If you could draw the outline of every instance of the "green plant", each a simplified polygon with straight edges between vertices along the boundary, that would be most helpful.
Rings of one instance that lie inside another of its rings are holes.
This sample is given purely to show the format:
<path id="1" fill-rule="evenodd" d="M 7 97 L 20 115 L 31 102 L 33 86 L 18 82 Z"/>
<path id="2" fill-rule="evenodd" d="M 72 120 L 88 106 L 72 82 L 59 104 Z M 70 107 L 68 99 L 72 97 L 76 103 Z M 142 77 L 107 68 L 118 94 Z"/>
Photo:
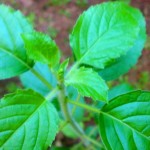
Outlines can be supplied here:
<path id="1" fill-rule="evenodd" d="M 119 2 L 109 2 L 91 7 L 80 16 L 77 21 L 70 36 L 70 44 L 76 60 L 73 65 L 69 65 L 69 58 L 60 63 L 61 54 L 59 48 L 56 44 L 48 35 L 35 31 L 20 12 L 3 5 L 0 6 L 0 72 L 0 79 L 10 78 L 15 76 L 19 76 L 23 84 L 27 89 L 23 90 L 18 90 L 11 94 L 6 95 L 1 99 L 0 108 L 0 148 L 10 150 L 45 150 L 51 145 L 57 133 L 61 131 L 66 135 L 75 138 L 80 138 L 82 141 L 70 149 L 90 149 L 127 150 L 148 150 L 150 146 L 150 92 L 138 90 L 129 92 L 131 88 L 127 84 L 109 91 L 106 82 L 117 78 L 128 71 L 131 67 L 135 65 L 140 55 L 145 43 L 146 38 L 145 27 L 145 22 L 144 18 L 139 10 L 131 7 L 126 4 Z M 90 128 L 85 125 L 83 120 L 87 117 L 87 121 L 89 116 L 93 119 L 93 124 L 90 125 Z M 90 105 L 86 103 L 85 97 L 91 97 Z M 103 144 L 97 134 L 99 129 Z M 57 149 L 56 146 L 51 149 Z M 87 112 L 85 117 L 84 111 Z"/>

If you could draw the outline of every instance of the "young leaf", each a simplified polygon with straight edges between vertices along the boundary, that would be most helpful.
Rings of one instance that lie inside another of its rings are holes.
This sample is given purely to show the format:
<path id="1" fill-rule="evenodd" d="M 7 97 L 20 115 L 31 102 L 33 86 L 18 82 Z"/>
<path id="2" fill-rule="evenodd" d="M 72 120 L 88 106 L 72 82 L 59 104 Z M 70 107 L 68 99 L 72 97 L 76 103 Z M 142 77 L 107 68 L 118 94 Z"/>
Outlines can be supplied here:
<path id="1" fill-rule="evenodd" d="M 26 52 L 24 48 L 23 42 L 20 35 L 21 35 L 21 33 L 31 32 L 33 30 L 31 26 L 27 21 L 23 15 L 18 11 L 15 11 L 10 8 L 9 7 L 4 5 L 0 5 L 0 50 L 0 79 L 4 79 L 16 76 L 26 71 L 32 67 L 33 66 L 33 62 L 27 58 Z"/>
<path id="2" fill-rule="evenodd" d="M 28 54 L 30 58 L 36 61 L 38 61 L 42 63 L 49 64 L 50 66 L 54 66 L 58 64 L 60 59 L 60 53 L 58 48 L 56 44 L 49 36 L 39 32 L 34 32 L 30 33 L 22 34 L 22 37 L 24 41 L 26 50 L 27 50 L 27 54 Z"/>
<path id="3" fill-rule="evenodd" d="M 69 62 L 69 58 L 65 60 L 60 64 L 60 66 L 58 72 L 58 73 L 62 73 L 63 71 L 63 74 L 66 70 L 68 66 Z"/>
<path id="4" fill-rule="evenodd" d="M 114 149 L 121 150 L 149 150 L 150 146 L 150 92 L 142 91 L 136 91 L 122 95 L 119 96 L 110 101 L 108 105 L 106 105 L 102 108 L 102 112 L 100 114 L 99 119 L 100 131 L 102 139 L 107 149 L 110 150 Z"/>
<path id="5" fill-rule="evenodd" d="M 80 68 L 76 69 L 75 69 L 70 72 L 67 76 L 65 82 L 66 85 L 70 85 L 74 87 L 78 90 L 81 95 L 85 96 L 90 97 L 95 100 L 107 101 L 107 94 L 108 88 L 106 84 L 102 78 L 95 72 L 91 69 L 83 67 Z"/>
<path id="6" fill-rule="evenodd" d="M 0 148 L 3 149 L 17 149 L 28 150 L 39 149 L 46 150 L 51 144 L 55 137 L 57 132 L 58 132 L 58 126 L 59 120 L 58 115 L 54 107 L 40 95 L 31 90 L 20 90 L 15 93 L 7 95 L 1 100 L 0 107 Z"/>
<path id="7" fill-rule="evenodd" d="M 137 62 L 137 61 L 140 56 L 146 40 L 146 33 L 145 20 L 143 16 L 139 10 L 135 9 L 129 9 L 130 13 L 132 13 L 132 15 L 138 22 L 140 29 L 140 31 L 137 39 L 133 47 L 129 50 L 125 56 L 120 57 L 120 58 L 115 60 L 115 62 L 111 64 L 104 69 L 99 72 L 99 73 L 103 78 L 104 79 L 108 81 L 109 80 L 113 80 L 117 78 L 121 75 L 128 72 L 130 68 L 134 66 Z"/>
<path id="8" fill-rule="evenodd" d="M 94 6 L 90 8 L 81 15 L 77 21 L 76 25 L 75 25 L 72 33 L 70 36 L 70 43 L 76 58 L 80 63 L 92 66 L 98 68 L 102 69 L 107 65 L 114 59 L 119 57 L 125 54 L 134 44 L 137 37 L 139 33 L 139 25 L 137 21 L 128 10 L 128 9 L 133 10 L 135 9 L 123 3 L 119 2 L 110 2 L 108 3 L 102 3 L 104 4 Z"/>

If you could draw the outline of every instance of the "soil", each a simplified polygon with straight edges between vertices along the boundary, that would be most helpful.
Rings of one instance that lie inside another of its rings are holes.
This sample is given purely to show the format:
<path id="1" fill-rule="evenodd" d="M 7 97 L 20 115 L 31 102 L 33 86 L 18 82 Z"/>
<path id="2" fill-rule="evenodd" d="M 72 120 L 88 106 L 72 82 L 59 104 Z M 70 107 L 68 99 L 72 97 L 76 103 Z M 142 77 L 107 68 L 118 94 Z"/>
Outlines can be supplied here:
<path id="1" fill-rule="evenodd" d="M 100 3 L 105 1 L 107 0 L 89 0 L 87 5 L 81 6 L 77 5 L 76 0 L 71 0 L 71 2 L 67 3 L 68 4 L 57 6 L 59 5 L 52 5 L 51 0 L 21 0 L 17 1 L 13 0 L 0 0 L 0 2 L 10 5 L 14 8 L 16 9 L 20 9 L 25 15 L 27 15 L 33 20 L 35 28 L 39 31 L 41 31 L 51 35 L 56 42 L 58 44 L 64 55 L 64 58 L 71 55 L 71 50 L 69 44 L 69 36 L 68 36 L 80 13 L 84 11 L 86 9 L 91 5 Z M 132 69 L 128 74 L 129 81 L 133 84 L 137 83 L 140 80 L 142 72 L 148 72 L 150 77 L 150 49 L 144 49 L 136 68 Z M 146 19 L 147 25 L 147 33 L 150 37 L 150 0 L 132 0 L 132 1 L 131 5 L 136 7 L 140 9 L 143 13 Z M 19 84 L 19 81 L 16 77 L 12 79 L 0 81 L 0 97 L 2 97 L 4 93 L 7 93 L 8 91 L 6 87 L 10 81 Z M 145 88 L 146 89 L 150 89 L 150 83 L 148 80 Z M 66 141 L 64 145 L 69 145 L 74 144 L 70 141 Z"/>

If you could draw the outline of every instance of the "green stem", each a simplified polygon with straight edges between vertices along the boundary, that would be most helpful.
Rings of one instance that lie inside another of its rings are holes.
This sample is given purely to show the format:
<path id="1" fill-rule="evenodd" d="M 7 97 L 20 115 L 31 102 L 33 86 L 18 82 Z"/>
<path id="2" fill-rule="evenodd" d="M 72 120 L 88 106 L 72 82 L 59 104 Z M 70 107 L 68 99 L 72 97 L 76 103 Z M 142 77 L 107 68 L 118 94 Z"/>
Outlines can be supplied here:
<path id="1" fill-rule="evenodd" d="M 55 88 L 44 97 L 48 100 L 51 100 L 55 95 L 56 97 L 56 95 L 58 92 L 58 87 Z"/>
<path id="2" fill-rule="evenodd" d="M 82 103 L 70 100 L 68 100 L 66 101 L 77 106 L 81 107 L 85 109 L 96 113 L 100 113 L 101 111 L 99 109 L 95 108 L 92 107 Z"/>
<path id="3" fill-rule="evenodd" d="M 69 122 L 67 119 L 62 125 L 61 125 L 59 130 L 61 131 Z M 72 110 L 71 115 L 72 117 L 77 107 L 75 104 Z M 78 102 L 81 96 L 80 95 L 79 93 L 75 101 L 77 101 Z"/>
<path id="4" fill-rule="evenodd" d="M 59 102 L 61 106 L 62 111 L 65 119 L 66 119 L 66 122 L 67 120 L 76 132 L 77 134 L 83 142 L 85 146 L 87 146 L 87 142 L 85 141 L 83 137 L 84 133 L 84 132 L 80 126 L 73 120 L 70 114 L 67 104 L 67 100 L 65 96 L 64 86 L 62 85 L 61 84 L 60 91 L 60 92 L 58 96 Z"/>
<path id="5" fill-rule="evenodd" d="M 51 90 L 53 89 L 53 87 L 42 75 L 38 73 L 35 69 L 32 68 L 30 69 L 33 74 L 39 79 Z"/>
<path id="6" fill-rule="evenodd" d="M 64 89 L 63 87 L 60 91 L 60 93 L 58 97 L 59 97 L 59 101 L 61 106 L 62 111 L 66 120 L 70 121 L 69 122 L 72 126 L 77 132 L 79 135 L 84 134 L 84 133 L 80 128 L 76 122 L 74 121 L 70 115 L 70 113 L 68 109 L 67 104 L 66 98 L 64 92 L 65 94 Z"/>
<path id="7" fill-rule="evenodd" d="M 99 113 L 101 112 L 99 110 L 78 102 L 78 101 L 80 97 L 81 96 L 78 96 L 77 101 L 73 101 L 69 100 L 66 99 L 65 94 L 64 87 L 63 85 L 60 89 L 60 94 L 58 95 L 59 99 L 59 102 L 61 106 L 61 108 L 64 114 L 64 116 L 66 120 L 67 121 L 63 124 L 64 125 L 60 127 L 60 131 L 61 130 L 65 127 L 63 126 L 66 126 L 69 122 L 79 136 L 80 138 L 83 142 L 86 147 L 88 144 L 84 139 L 88 140 L 89 141 L 95 145 L 101 148 L 102 147 L 101 144 L 100 144 L 94 140 L 89 137 L 85 135 L 82 129 L 72 118 L 68 109 L 67 105 L 67 101 L 70 103 L 75 104 L 73 105 L 79 106 L 88 110 Z M 51 90 L 52 90 L 46 97 L 47 100 L 49 100 L 53 98 L 57 93 L 58 92 L 58 88 L 57 87 L 53 89 L 53 87 L 42 75 L 38 73 L 35 69 L 32 68 L 30 69 L 33 74 L 39 79 Z M 67 75 L 74 69 L 78 67 L 79 64 L 77 62 L 71 69 Z M 75 111 L 76 107 L 74 107 L 73 109 L 73 113 Z"/>

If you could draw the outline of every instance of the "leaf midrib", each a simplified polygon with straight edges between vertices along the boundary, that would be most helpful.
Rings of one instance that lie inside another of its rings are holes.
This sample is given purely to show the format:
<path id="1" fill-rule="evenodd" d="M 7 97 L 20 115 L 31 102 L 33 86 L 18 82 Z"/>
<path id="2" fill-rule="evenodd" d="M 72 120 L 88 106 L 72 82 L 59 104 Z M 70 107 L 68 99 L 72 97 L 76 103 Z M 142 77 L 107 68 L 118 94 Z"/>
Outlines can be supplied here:
<path id="1" fill-rule="evenodd" d="M 80 57 L 78 61 L 81 63 L 82 63 L 82 62 L 86 56 L 87 55 L 91 52 L 92 47 L 93 47 L 98 43 L 100 43 L 97 41 L 101 40 L 101 39 L 108 31 L 109 30 L 105 31 L 101 36 L 100 34 L 97 38 L 90 46 L 86 51 L 81 58 Z"/>
<path id="2" fill-rule="evenodd" d="M 31 67 L 19 57 L 18 56 L 13 54 L 13 53 L 10 52 L 12 51 L 6 48 L 2 48 L 4 47 L 0 46 L 0 50 L 1 50 L 6 53 L 10 55 L 17 60 L 23 65 L 27 67 L 29 69 L 31 69 Z"/>
<path id="3" fill-rule="evenodd" d="M 116 118 L 113 116 L 101 110 L 101 113 L 105 115 L 114 120 L 115 120 L 124 126 L 125 126 L 131 130 L 134 131 L 140 135 L 145 138 L 149 141 L 150 141 L 150 139 L 146 136 L 137 130 L 136 130 L 124 122 L 120 120 L 116 117 Z"/>
<path id="4" fill-rule="evenodd" d="M 31 119 L 33 115 L 34 117 L 34 113 L 35 115 L 42 106 L 43 108 L 43 105 L 45 105 L 47 101 L 45 99 L 42 104 L 41 102 L 41 106 L 40 104 L 39 107 L 36 108 L 30 116 L 29 114 L 29 117 L 23 121 L 23 123 L 17 128 L 16 129 L 7 139 L 1 146 L 1 147 L 5 146 L 5 145 L 10 138 L 11 140 L 11 137 L 24 125 L 29 119 L 30 121 L 30 117 Z"/>
<path id="5" fill-rule="evenodd" d="M 86 54 L 87 56 L 90 51 L 90 48 L 91 50 L 93 46 L 96 45 L 97 42 L 102 38 L 103 38 L 104 35 L 108 32 L 109 32 L 109 29 L 110 31 L 112 27 L 117 25 L 115 25 L 110 26 L 109 24 L 109 28 L 107 28 L 107 30 L 103 33 L 101 34 L 103 35 L 98 35 L 97 39 L 92 43 L 82 56 L 83 57 L 81 57 L 78 59 L 79 63 L 85 63 L 81 61 L 85 60 L 84 59 L 84 57 L 86 57 Z M 112 19 L 112 18 L 111 16 L 109 23 L 110 24 L 110 23 Z M 128 13 L 129 14 L 127 10 L 126 13 Z M 113 13 L 113 14 L 114 15 L 116 12 Z M 131 17 L 135 19 L 133 16 Z M 92 15 L 92 17 L 93 17 L 93 16 Z M 83 22 L 82 23 L 83 25 Z M 100 27 L 100 26 L 99 25 L 99 27 Z M 98 28 L 98 30 L 99 30 L 99 29 Z M 138 37 L 138 34 L 137 35 Z"/>

